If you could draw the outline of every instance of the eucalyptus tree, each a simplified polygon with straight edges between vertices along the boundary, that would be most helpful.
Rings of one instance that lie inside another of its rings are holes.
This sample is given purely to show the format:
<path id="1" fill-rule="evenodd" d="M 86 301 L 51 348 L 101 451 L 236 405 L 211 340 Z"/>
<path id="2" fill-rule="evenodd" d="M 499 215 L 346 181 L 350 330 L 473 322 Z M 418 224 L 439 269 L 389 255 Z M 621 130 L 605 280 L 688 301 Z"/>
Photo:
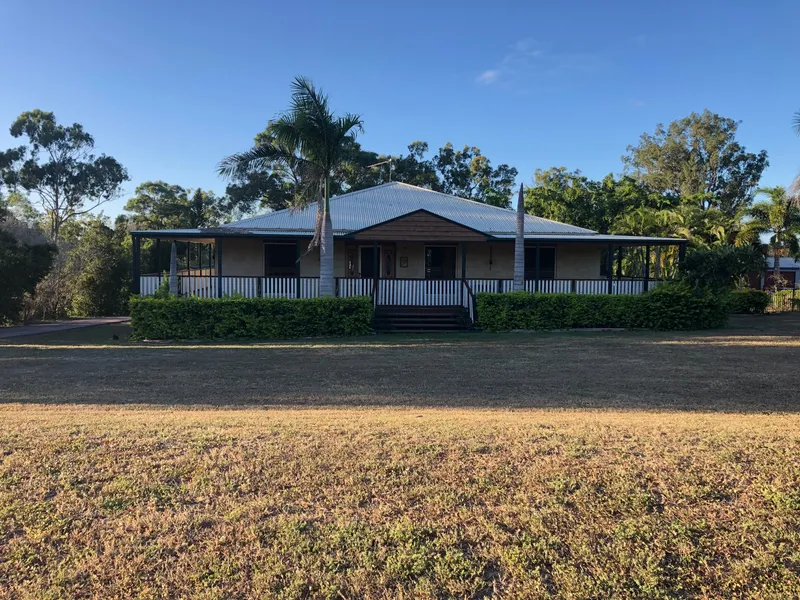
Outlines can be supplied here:
<path id="1" fill-rule="evenodd" d="M 331 181 L 346 160 L 358 133 L 363 130 L 363 121 L 359 115 L 348 113 L 342 116 L 335 115 L 329 105 L 329 98 L 306 77 L 298 77 L 293 81 L 290 108 L 269 124 L 267 136 L 251 150 L 229 156 L 221 161 L 218 171 L 221 175 L 230 178 L 242 178 L 251 173 L 262 171 L 279 163 L 297 175 L 292 206 L 301 209 L 316 200 L 317 206 L 315 232 L 308 249 L 320 247 L 320 294 L 331 297 L 335 292 L 333 269 L 333 231 L 330 210 Z"/>
<path id="2" fill-rule="evenodd" d="M 120 163 L 110 156 L 93 154 L 95 140 L 78 122 L 68 126 L 58 124 L 53 113 L 36 109 L 21 114 L 11 125 L 10 133 L 13 138 L 27 137 L 28 144 L 0 153 L 0 179 L 13 188 L 20 188 L 32 194 L 44 212 L 49 237 L 52 242 L 57 243 L 62 228 L 65 224 L 90 212 L 104 203 L 116 198 L 124 181 L 128 180 L 128 173 Z"/>

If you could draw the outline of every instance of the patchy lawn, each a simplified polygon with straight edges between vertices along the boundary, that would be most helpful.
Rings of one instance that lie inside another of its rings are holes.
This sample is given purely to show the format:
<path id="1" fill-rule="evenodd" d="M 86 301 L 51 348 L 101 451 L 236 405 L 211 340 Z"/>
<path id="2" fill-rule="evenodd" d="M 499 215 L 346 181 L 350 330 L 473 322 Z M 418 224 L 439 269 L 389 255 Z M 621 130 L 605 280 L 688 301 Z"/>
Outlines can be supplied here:
<path id="1" fill-rule="evenodd" d="M 524 334 L 443 334 L 426 338 L 386 335 L 360 339 L 259 343 L 130 343 L 126 326 L 96 327 L 0 343 L 0 402 L 51 403 L 116 403 L 287 406 L 424 406 L 522 408 L 628 408 L 666 410 L 793 411 L 800 408 L 796 393 L 800 360 L 800 313 L 739 319 L 731 329 L 700 333 L 627 332 Z"/>
<path id="2" fill-rule="evenodd" d="M 129 344 L 124 328 L 96 328 L 0 344 L 0 598 L 388 598 L 611 598 L 794 598 L 800 588 L 800 415 L 796 381 L 800 354 L 800 319 L 789 315 L 737 321 L 731 330 L 699 334 L 644 333 L 399 337 L 275 344 Z"/>

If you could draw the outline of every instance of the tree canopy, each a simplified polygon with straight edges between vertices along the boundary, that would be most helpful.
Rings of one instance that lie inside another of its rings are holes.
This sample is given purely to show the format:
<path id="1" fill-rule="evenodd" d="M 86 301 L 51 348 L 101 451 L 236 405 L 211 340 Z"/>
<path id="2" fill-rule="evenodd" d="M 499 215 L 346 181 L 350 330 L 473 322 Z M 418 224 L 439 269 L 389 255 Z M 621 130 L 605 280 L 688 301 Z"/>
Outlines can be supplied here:
<path id="1" fill-rule="evenodd" d="M 695 201 L 703 208 L 717 208 L 732 218 L 750 204 L 761 176 L 768 163 L 766 150 L 750 154 L 735 138 L 739 123 L 706 110 L 702 113 L 692 113 L 687 117 L 672 122 L 666 128 L 659 123 L 653 134 L 643 133 L 637 145 L 628 147 L 628 153 L 623 159 L 626 171 L 655 191 L 685 201 Z"/>
<path id="2" fill-rule="evenodd" d="M 125 205 L 124 210 L 132 214 L 130 224 L 133 229 L 170 229 L 210 227 L 218 225 L 227 211 L 226 200 L 217 198 L 212 192 L 199 189 L 192 190 L 160 181 L 149 181 L 138 185 L 133 195 Z"/>
<path id="3" fill-rule="evenodd" d="M 70 220 L 92 211 L 102 204 L 116 197 L 122 183 L 128 179 L 127 171 L 115 159 L 104 154 L 97 156 L 92 153 L 95 143 L 93 137 L 78 122 L 69 126 L 59 125 L 54 114 L 36 109 L 21 114 L 11 125 L 10 132 L 14 138 L 27 137 L 27 145 L 0 152 L 0 175 L 6 184 L 34 194 L 45 215 L 50 241 L 57 242 L 61 227 Z"/>

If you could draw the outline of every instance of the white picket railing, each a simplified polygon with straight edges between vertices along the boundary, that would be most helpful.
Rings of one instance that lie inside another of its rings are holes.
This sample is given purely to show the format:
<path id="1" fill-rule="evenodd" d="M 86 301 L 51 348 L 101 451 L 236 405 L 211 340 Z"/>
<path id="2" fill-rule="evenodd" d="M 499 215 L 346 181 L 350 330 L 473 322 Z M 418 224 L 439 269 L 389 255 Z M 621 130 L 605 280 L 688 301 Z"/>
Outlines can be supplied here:
<path id="1" fill-rule="evenodd" d="M 367 296 L 371 296 L 374 283 L 374 280 L 370 279 L 356 278 L 337 278 L 338 286 L 338 296 L 341 297 Z"/>
<path id="2" fill-rule="evenodd" d="M 638 295 L 643 293 L 644 289 L 644 282 L 640 280 L 612 280 L 612 293 L 616 295 Z M 658 282 L 652 281 L 650 283 L 650 290 Z"/>
<path id="3" fill-rule="evenodd" d="M 221 277 L 222 297 L 241 296 L 245 298 L 255 298 L 260 296 L 260 283 L 261 278 L 257 277 Z"/>
<path id="4" fill-rule="evenodd" d="M 513 280 L 479 279 L 468 279 L 467 281 L 475 294 L 480 293 L 497 293 L 501 291 L 510 291 L 513 285 Z"/>
<path id="5" fill-rule="evenodd" d="M 539 293 L 552 294 L 556 294 L 571 293 L 571 280 L 549 280 L 543 279 L 539 281 Z M 527 280 L 526 283 L 526 291 L 533 293 L 536 291 L 536 281 Z"/>
<path id="6" fill-rule="evenodd" d="M 399 279 L 380 279 L 378 283 L 377 305 L 451 306 L 462 304 L 462 289 L 463 285 L 461 280 L 421 280 Z"/>
<path id="7" fill-rule="evenodd" d="M 445 306 L 459 305 L 464 302 L 461 289 L 462 280 L 382 279 L 378 283 L 377 303 L 392 305 Z M 222 276 L 221 280 L 223 297 L 230 296 L 277 298 L 314 298 L 319 296 L 319 278 L 303 277 L 236 277 Z M 589 294 L 609 294 L 608 279 L 541 279 L 539 283 L 539 293 L 551 294 L 566 293 Z M 217 277 L 213 275 L 178 275 L 180 295 L 206 298 L 218 297 Z M 337 278 L 337 293 L 339 297 L 368 296 L 373 294 L 374 280 L 358 278 Z M 513 292 L 513 279 L 467 279 L 468 283 L 474 294 L 484 293 Z M 612 279 L 610 292 L 615 295 L 637 295 L 644 293 L 644 281 L 640 279 Z M 140 276 L 140 296 L 154 295 L 161 283 L 161 277 L 156 275 Z M 536 281 L 529 280 L 524 283 L 526 291 L 532 293 L 536 291 Z M 654 289 L 664 281 L 649 280 L 648 290 Z"/>
<path id="8" fill-rule="evenodd" d="M 203 298 L 212 298 L 217 297 L 217 285 L 216 277 L 208 275 L 209 276 L 183 276 L 178 278 L 179 282 L 179 291 L 182 296 L 191 296 Z"/>
<path id="9" fill-rule="evenodd" d="M 140 296 L 149 296 L 154 295 L 159 288 L 161 283 L 161 276 L 146 275 L 144 276 L 140 276 Z"/>

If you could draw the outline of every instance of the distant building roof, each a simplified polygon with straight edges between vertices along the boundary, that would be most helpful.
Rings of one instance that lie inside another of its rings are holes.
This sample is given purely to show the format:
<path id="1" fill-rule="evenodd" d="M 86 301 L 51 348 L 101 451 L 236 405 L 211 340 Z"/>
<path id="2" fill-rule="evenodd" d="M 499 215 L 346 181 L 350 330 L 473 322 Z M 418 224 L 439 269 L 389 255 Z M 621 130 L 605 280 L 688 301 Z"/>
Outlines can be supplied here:
<path id="1" fill-rule="evenodd" d="M 783 270 L 795 270 L 800 271 L 800 260 L 796 260 L 790 257 L 780 257 L 779 260 L 780 268 Z M 774 263 L 774 257 L 770 256 L 765 259 L 766 261 L 766 266 L 768 270 L 772 270 Z"/>

